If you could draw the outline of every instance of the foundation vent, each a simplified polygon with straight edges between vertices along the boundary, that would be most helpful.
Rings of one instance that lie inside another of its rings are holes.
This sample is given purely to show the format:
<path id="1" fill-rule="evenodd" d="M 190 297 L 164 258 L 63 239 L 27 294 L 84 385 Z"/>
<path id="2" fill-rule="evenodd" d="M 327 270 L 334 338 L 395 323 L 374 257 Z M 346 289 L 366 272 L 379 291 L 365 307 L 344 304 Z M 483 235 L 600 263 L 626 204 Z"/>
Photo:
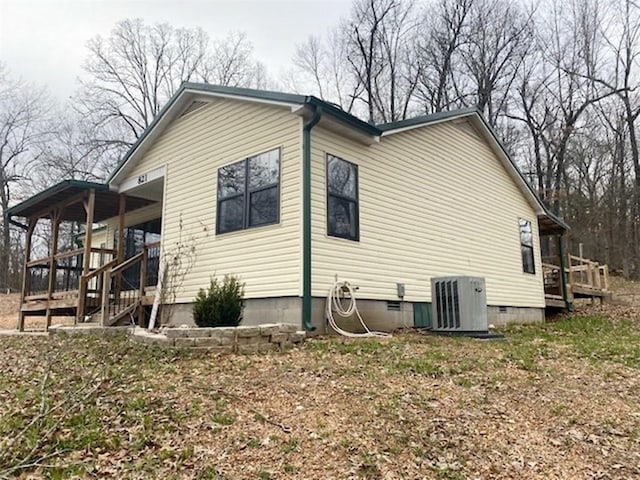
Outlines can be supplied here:
<path id="1" fill-rule="evenodd" d="M 387 311 L 401 311 L 401 305 L 399 301 L 387 301 Z"/>

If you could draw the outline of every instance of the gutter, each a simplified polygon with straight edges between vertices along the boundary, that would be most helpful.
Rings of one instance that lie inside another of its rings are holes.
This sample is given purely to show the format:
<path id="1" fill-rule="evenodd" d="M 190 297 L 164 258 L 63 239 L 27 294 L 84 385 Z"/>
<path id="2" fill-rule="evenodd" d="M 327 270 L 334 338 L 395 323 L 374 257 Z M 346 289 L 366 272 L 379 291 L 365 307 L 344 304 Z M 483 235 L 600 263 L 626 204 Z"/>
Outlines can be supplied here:
<path id="1" fill-rule="evenodd" d="M 322 106 L 313 105 L 313 115 L 310 120 L 303 124 L 303 166 L 303 180 L 302 184 L 303 196 L 302 208 L 303 226 L 303 291 L 302 322 L 303 328 L 307 331 L 312 331 L 316 328 L 312 325 L 311 315 L 312 300 L 311 293 L 312 282 L 311 267 L 312 256 L 311 253 L 311 147 L 311 130 L 320 120 L 322 113 Z"/>

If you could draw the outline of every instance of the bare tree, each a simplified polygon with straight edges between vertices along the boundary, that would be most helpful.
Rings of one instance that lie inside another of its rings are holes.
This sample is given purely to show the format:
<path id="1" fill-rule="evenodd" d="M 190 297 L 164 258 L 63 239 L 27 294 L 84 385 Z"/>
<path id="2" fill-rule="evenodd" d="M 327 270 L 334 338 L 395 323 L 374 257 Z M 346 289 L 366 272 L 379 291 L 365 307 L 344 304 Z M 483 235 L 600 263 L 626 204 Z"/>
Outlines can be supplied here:
<path id="1" fill-rule="evenodd" d="M 293 69 L 289 71 L 285 79 L 285 87 L 290 90 L 298 92 L 312 93 L 324 100 L 334 103 L 347 112 L 355 113 L 355 103 L 362 93 L 363 89 L 361 81 L 354 75 L 346 61 L 349 47 L 349 39 L 346 33 L 347 28 L 345 20 L 341 25 L 328 31 L 323 37 L 312 36 L 297 46 L 293 59 Z"/>
<path id="2" fill-rule="evenodd" d="M 471 88 L 470 92 L 459 92 L 466 104 L 475 105 L 485 114 L 490 124 L 496 126 L 498 114 L 504 111 L 511 87 L 524 60 L 530 51 L 533 35 L 532 13 L 524 10 L 521 4 L 505 0 L 475 0 L 467 17 L 468 27 L 465 32 L 461 49 L 462 74 L 468 77 Z"/>
<path id="3" fill-rule="evenodd" d="M 14 201 L 27 193 L 25 174 L 41 156 L 43 143 L 47 137 L 48 131 L 47 116 L 50 106 L 50 101 L 46 90 L 30 84 L 24 84 L 20 81 L 11 80 L 4 69 L 0 64 L 0 206 L 3 215 L 0 251 L 0 288 L 10 288 L 9 272 L 16 269 L 10 264 L 12 241 L 11 228 L 5 217 L 5 213 Z"/>
<path id="4" fill-rule="evenodd" d="M 227 38 L 212 43 L 203 29 L 177 29 L 167 24 L 146 25 L 140 18 L 118 22 L 108 38 L 97 36 L 88 42 L 89 55 L 84 66 L 87 76 L 81 80 L 82 87 L 77 99 L 79 111 L 97 127 L 96 148 L 107 148 L 119 151 L 130 146 L 150 124 L 163 106 L 183 81 L 201 81 L 236 86 L 249 86 L 257 71 L 264 77 L 263 67 L 251 60 L 252 48 L 243 34 L 232 34 Z"/>
<path id="5" fill-rule="evenodd" d="M 417 95 L 426 113 L 433 113 L 448 109 L 459 104 L 461 100 L 456 91 L 457 85 L 453 70 L 459 67 L 460 48 L 464 40 L 468 26 L 468 18 L 474 0 L 441 0 L 431 7 L 425 10 L 421 27 L 422 33 L 416 46 L 418 56 L 423 66 L 421 70 L 417 90 Z"/>

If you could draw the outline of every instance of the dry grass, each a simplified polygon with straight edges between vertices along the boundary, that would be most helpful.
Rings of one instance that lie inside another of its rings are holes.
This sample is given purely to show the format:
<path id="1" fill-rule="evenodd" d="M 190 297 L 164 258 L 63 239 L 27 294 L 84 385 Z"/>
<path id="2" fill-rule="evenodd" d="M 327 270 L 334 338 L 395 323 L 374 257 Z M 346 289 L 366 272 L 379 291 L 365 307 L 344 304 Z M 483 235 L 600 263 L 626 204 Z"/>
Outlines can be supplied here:
<path id="1" fill-rule="evenodd" d="M 49 358 L 62 351 L 52 367 L 45 403 L 51 404 L 84 382 L 98 383 L 98 393 L 65 419 L 40 449 L 42 454 L 59 449 L 65 451 L 48 468 L 30 469 L 29 474 L 48 478 L 95 477 L 123 478 L 312 479 L 343 478 L 526 479 L 640 479 L 640 408 L 637 397 L 640 387 L 640 327 L 637 321 L 591 316 L 560 320 L 543 326 L 507 328 L 507 340 L 491 342 L 410 334 L 398 335 L 386 342 L 318 339 L 285 354 L 222 357 L 149 348 L 120 339 L 0 338 L 0 439 L 14 435 L 40 408 L 41 379 Z M 39 435 L 34 435 L 10 455 L 29 450 Z"/>

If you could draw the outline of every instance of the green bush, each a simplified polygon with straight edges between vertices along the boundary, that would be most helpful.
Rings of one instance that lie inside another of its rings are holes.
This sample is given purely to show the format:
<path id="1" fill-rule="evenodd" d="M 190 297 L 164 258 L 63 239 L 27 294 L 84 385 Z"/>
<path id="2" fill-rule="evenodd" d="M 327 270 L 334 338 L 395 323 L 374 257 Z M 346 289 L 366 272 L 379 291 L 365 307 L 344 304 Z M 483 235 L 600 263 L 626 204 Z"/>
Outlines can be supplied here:
<path id="1" fill-rule="evenodd" d="M 200 289 L 197 295 L 193 309 L 194 322 L 200 327 L 236 326 L 241 322 L 244 308 L 244 292 L 245 284 L 240 282 L 238 277 L 231 275 L 226 275 L 221 283 L 213 276 L 208 290 Z"/>

